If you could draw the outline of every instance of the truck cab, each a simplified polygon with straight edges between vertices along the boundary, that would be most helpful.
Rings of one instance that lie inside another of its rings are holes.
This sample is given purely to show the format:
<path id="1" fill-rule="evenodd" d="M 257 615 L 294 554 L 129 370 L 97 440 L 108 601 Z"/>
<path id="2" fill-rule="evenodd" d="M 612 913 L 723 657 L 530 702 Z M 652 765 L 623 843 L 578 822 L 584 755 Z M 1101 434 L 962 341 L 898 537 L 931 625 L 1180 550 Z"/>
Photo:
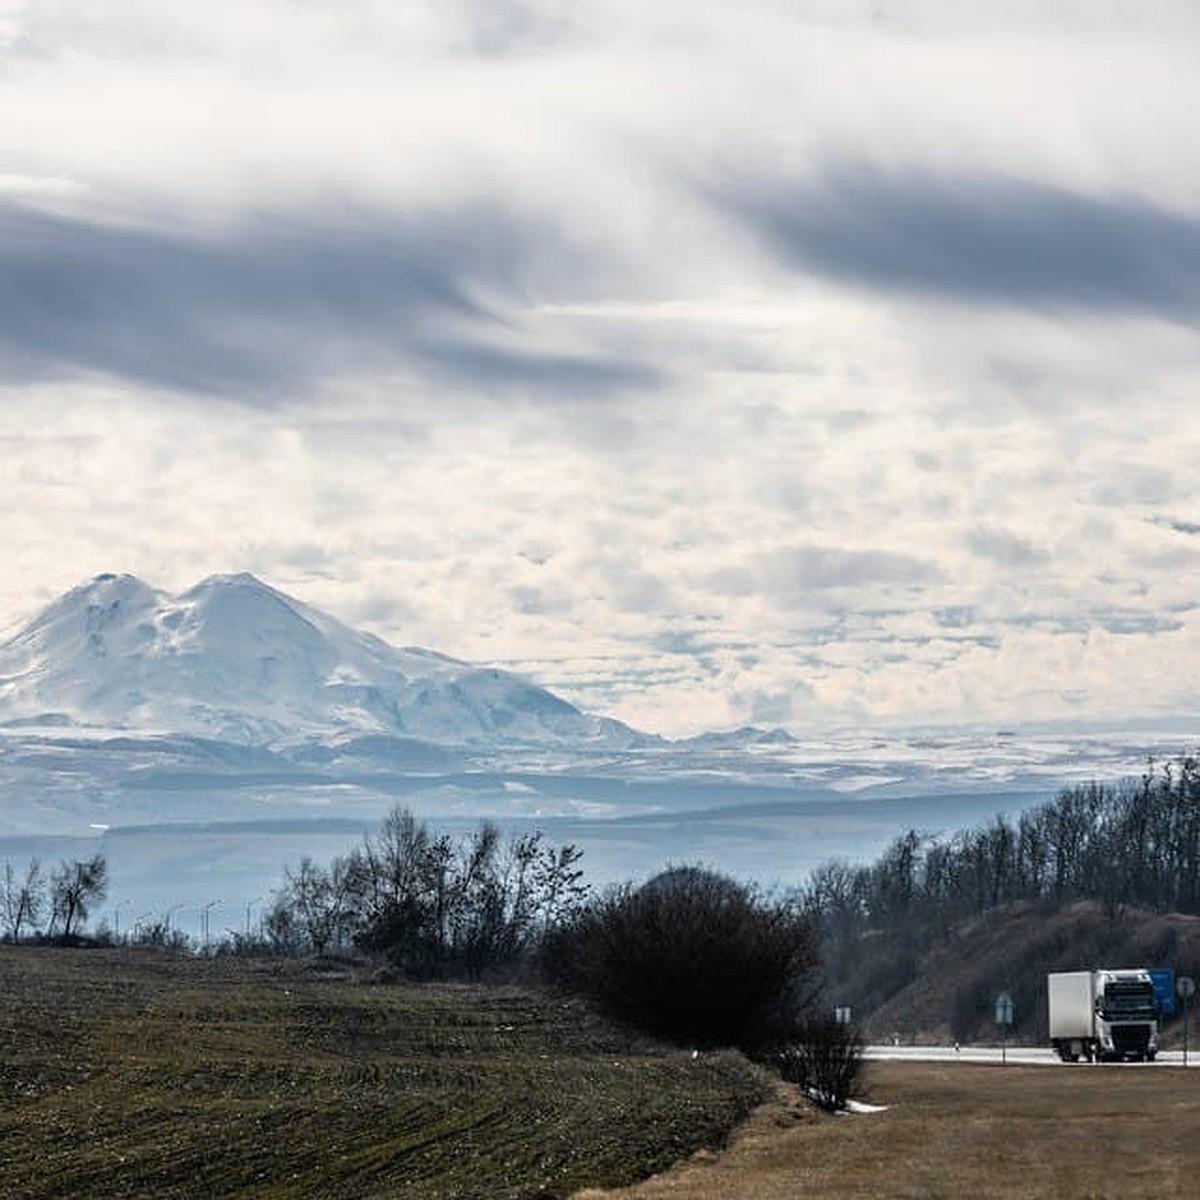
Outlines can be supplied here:
<path id="1" fill-rule="evenodd" d="M 1153 1060 L 1157 1052 L 1157 1026 L 1159 1007 L 1152 980 L 1147 971 L 1099 971 L 1095 999 L 1097 1054 L 1099 1059 L 1116 1060 L 1134 1059 L 1138 1061 Z"/>

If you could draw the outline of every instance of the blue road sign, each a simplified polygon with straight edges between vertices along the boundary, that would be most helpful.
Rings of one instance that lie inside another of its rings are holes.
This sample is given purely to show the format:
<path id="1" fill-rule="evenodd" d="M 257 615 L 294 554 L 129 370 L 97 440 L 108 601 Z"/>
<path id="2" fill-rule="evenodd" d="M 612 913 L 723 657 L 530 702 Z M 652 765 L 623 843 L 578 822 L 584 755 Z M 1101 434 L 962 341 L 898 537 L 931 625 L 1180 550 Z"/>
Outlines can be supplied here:
<path id="1" fill-rule="evenodd" d="M 1149 970 L 1161 1016 L 1170 1016 L 1174 1014 L 1176 1009 L 1175 973 L 1173 968 L 1166 967 L 1162 968 L 1153 968 Z"/>

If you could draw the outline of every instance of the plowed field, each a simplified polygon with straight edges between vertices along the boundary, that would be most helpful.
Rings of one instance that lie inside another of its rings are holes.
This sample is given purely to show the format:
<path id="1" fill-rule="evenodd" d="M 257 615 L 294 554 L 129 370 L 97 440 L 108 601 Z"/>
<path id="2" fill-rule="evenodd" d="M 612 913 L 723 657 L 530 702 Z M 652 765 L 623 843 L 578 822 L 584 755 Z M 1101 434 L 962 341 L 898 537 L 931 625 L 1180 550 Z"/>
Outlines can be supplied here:
<path id="1" fill-rule="evenodd" d="M 374 985 L 341 967 L 180 958 L 146 950 L 51 949 L 3 946 L 0 950 L 0 1195 L 7 1200 L 72 1197 L 440 1198 L 564 1196 L 583 1186 L 611 1186 L 645 1177 L 702 1147 L 719 1144 L 765 1093 L 761 1080 L 738 1055 L 693 1055 L 634 1040 L 574 1004 L 518 988 Z"/>

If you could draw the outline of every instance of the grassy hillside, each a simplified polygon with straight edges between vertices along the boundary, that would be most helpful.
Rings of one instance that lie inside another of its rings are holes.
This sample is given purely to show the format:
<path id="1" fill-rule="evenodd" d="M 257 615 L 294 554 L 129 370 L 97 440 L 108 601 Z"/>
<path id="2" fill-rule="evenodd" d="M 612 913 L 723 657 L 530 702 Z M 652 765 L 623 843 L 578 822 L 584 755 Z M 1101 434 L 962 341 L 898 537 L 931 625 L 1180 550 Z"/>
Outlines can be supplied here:
<path id="1" fill-rule="evenodd" d="M 856 958 L 856 967 L 832 982 L 834 1002 L 855 1004 L 870 1040 L 885 1040 L 898 1032 L 905 1041 L 995 1040 L 999 1033 L 993 1022 L 994 999 L 1002 989 L 1015 999 L 1014 1039 L 1035 1045 L 1047 1041 L 1046 973 L 1100 966 L 1170 966 L 1194 976 L 1200 968 L 1200 917 L 1123 908 L 1114 912 L 1088 900 L 1057 906 L 1048 902 L 1020 902 L 998 908 L 957 925 L 938 937 L 921 930 L 912 940 L 881 939 Z M 1166 1045 L 1177 1035 L 1176 1022 L 1167 1026 Z"/>
<path id="2" fill-rule="evenodd" d="M 789 1097 L 759 1109 L 741 1129 L 729 1150 L 718 1156 L 699 1155 L 655 1179 L 626 1189 L 585 1192 L 578 1200 L 794 1200 L 804 1197 L 826 1200 L 963 1200 L 1130 1200 L 1135 1197 L 1194 1198 L 1200 1169 L 1200 1090 L 1193 1070 L 1128 1066 L 1016 1066 L 879 1062 L 871 1064 L 872 1098 L 887 1111 L 847 1118 L 821 1114 Z"/>
<path id="3" fill-rule="evenodd" d="M 632 1039 L 571 1003 L 515 988 L 375 986 L 353 978 L 345 967 L 182 958 L 143 950 L 65 950 L 0 946 L 0 1194 L 9 1200 L 71 1196 L 140 1197 L 509 1197 L 562 1196 L 583 1185 L 618 1184 L 644 1176 L 704 1145 L 717 1144 L 765 1093 L 761 1078 L 735 1054 L 693 1056 Z"/>

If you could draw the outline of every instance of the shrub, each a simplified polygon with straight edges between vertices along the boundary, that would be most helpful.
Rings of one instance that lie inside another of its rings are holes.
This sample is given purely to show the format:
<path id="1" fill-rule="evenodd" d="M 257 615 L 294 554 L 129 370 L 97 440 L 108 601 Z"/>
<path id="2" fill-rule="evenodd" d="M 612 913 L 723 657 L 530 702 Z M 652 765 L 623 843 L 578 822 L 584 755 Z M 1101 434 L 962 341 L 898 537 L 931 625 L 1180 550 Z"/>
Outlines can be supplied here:
<path id="1" fill-rule="evenodd" d="M 129 945 L 142 946 L 151 946 L 184 952 L 191 950 L 190 938 L 183 931 L 173 928 L 166 920 L 136 926 L 128 941 Z"/>
<path id="2" fill-rule="evenodd" d="M 797 1027 L 808 1002 L 808 978 L 817 961 L 812 924 L 791 904 L 765 901 L 752 889 L 718 873 L 694 867 L 671 869 L 638 888 L 620 886 L 548 936 L 541 962 L 551 979 L 583 993 L 609 1014 L 644 1031 L 681 1044 L 699 1046 L 736 1046 L 753 1053 L 786 1039 Z"/>
<path id="3" fill-rule="evenodd" d="M 821 1106 L 832 1111 L 844 1109 L 861 1084 L 863 1042 L 857 1029 L 851 1025 L 838 1022 L 831 1016 L 823 1016 L 805 1023 L 796 1041 L 784 1047 L 779 1054 L 779 1069 L 783 1078 L 796 1084 Z"/>

